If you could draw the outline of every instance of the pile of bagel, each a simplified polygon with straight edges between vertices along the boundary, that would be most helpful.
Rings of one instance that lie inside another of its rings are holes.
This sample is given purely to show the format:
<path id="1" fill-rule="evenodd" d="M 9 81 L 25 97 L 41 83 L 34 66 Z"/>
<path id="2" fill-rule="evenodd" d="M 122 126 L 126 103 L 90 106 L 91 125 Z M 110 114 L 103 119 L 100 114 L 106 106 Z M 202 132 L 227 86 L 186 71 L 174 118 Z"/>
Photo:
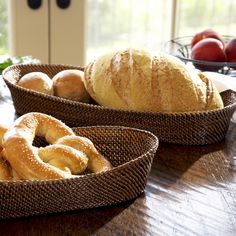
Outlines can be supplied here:
<path id="1" fill-rule="evenodd" d="M 111 163 L 101 154 L 97 150 L 91 140 L 85 137 L 75 135 L 72 129 L 59 120 L 51 116 L 42 113 L 32 112 L 24 115 L 19 118 L 9 127 L 0 126 L 0 180 L 42 180 L 68 178 L 77 176 L 87 170 L 96 173 L 112 169 Z M 44 147 L 37 147 L 33 146 L 33 142 L 36 136 L 44 137 L 49 145 Z"/>

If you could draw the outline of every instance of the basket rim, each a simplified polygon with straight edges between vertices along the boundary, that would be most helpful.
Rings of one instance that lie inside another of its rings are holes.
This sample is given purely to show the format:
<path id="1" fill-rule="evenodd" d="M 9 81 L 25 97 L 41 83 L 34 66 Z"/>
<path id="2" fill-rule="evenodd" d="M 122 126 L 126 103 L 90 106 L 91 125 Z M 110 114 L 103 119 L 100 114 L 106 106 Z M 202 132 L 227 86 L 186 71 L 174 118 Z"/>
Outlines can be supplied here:
<path id="1" fill-rule="evenodd" d="M 234 108 L 236 109 L 236 102 L 233 103 L 222 108 L 219 108 L 207 111 L 201 111 L 179 112 L 150 112 L 130 110 L 125 110 L 116 108 L 112 108 L 104 106 L 99 105 L 80 102 L 67 99 L 55 96 L 42 93 L 21 87 L 6 78 L 7 73 L 12 70 L 30 66 L 33 67 L 58 67 L 62 66 L 63 67 L 74 68 L 80 70 L 84 70 L 84 68 L 80 66 L 69 65 L 63 64 L 19 64 L 15 65 L 12 65 L 3 70 L 2 75 L 2 77 L 6 84 L 10 85 L 16 89 L 20 91 L 24 92 L 28 94 L 33 95 L 36 97 L 42 98 L 49 99 L 56 102 L 60 102 L 66 104 L 66 105 L 81 106 L 85 108 L 94 108 L 100 110 L 112 112 L 116 112 L 128 115 L 128 114 L 139 115 L 159 116 L 158 115 L 169 117 L 175 116 L 179 117 L 184 116 L 197 116 L 213 114 L 220 111 L 229 109 Z M 236 95 L 236 91 L 229 89 L 219 93 L 222 94 L 228 92 L 232 93 Z"/>
<path id="2" fill-rule="evenodd" d="M 57 184 L 61 184 L 67 182 L 71 182 L 75 181 L 79 179 L 85 180 L 87 179 L 96 178 L 107 175 L 114 174 L 114 175 L 119 171 L 126 168 L 134 163 L 135 163 L 152 153 L 156 154 L 155 153 L 159 146 L 159 141 L 158 137 L 151 132 L 149 131 L 136 128 L 121 126 L 108 126 L 103 125 L 105 126 L 94 126 L 74 127 L 71 129 L 76 130 L 82 130 L 86 129 L 88 130 L 93 129 L 97 129 L 118 130 L 116 129 L 124 130 L 128 130 L 148 135 L 150 139 L 151 137 L 155 143 L 156 144 L 153 144 L 151 148 L 141 155 L 136 157 L 136 158 L 117 166 L 107 171 L 96 173 L 91 173 L 83 175 L 77 175 L 79 176 L 74 175 L 73 177 L 69 178 L 60 179 L 38 180 L 0 180 L 0 186 L 3 185 L 11 186 L 13 185 L 17 185 L 21 186 L 26 185 L 32 185 Z"/>

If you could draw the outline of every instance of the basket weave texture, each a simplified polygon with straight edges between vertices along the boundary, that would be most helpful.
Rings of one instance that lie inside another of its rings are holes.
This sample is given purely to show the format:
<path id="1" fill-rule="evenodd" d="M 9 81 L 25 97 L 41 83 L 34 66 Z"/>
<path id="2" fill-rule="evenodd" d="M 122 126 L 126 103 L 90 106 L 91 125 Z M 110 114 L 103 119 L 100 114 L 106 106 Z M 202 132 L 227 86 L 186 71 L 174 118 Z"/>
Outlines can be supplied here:
<path id="1" fill-rule="evenodd" d="M 136 198 L 144 191 L 154 156 L 158 146 L 158 138 L 149 132 L 131 128 L 102 126 L 104 127 L 87 127 L 74 129 L 75 133 L 82 136 L 90 138 L 94 143 L 97 149 L 111 162 L 114 167 L 112 170 L 99 173 L 85 174 L 75 178 L 55 180 L 13 181 L 0 181 L 0 219 L 12 218 L 26 216 L 69 211 L 110 205 Z M 44 141 L 39 139 L 35 141 L 37 145 L 44 145 Z"/>
<path id="2" fill-rule="evenodd" d="M 42 71 L 52 77 L 61 70 L 70 69 L 77 69 L 84 70 L 80 67 L 61 65 L 53 65 L 41 64 L 39 65 L 16 65 L 8 67 L 3 73 L 3 78 L 10 90 L 16 111 L 21 115 L 30 112 L 35 111 L 49 114 L 61 120 L 70 126 L 75 127 L 80 126 L 110 125 L 127 126 L 150 131 L 156 135 L 160 141 L 174 143 L 189 145 L 203 145 L 218 142 L 224 138 L 229 126 L 230 120 L 236 108 L 236 92 L 229 90 L 221 93 L 225 108 L 211 111 L 199 112 L 163 113 L 155 113 L 128 111 L 113 109 L 101 106 L 72 101 L 54 96 L 50 96 L 25 89 L 16 85 L 20 78 L 25 74 L 34 71 Z"/>

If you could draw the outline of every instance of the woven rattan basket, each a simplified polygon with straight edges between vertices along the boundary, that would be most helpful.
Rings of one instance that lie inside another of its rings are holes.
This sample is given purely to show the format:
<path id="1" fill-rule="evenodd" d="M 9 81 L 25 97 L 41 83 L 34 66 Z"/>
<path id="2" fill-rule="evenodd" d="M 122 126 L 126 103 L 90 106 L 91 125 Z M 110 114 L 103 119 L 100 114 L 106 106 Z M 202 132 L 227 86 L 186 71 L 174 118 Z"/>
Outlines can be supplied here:
<path id="1" fill-rule="evenodd" d="M 0 219 L 10 218 L 60 212 L 104 206 L 110 205 L 136 198 L 144 191 L 148 175 L 150 171 L 154 155 L 158 146 L 158 138 L 149 132 L 131 128 L 119 127 L 111 127 L 87 127 L 75 129 L 76 134 L 90 138 L 94 143 L 98 150 L 111 162 L 114 167 L 111 171 L 95 174 L 88 174 L 69 179 L 36 181 L 0 181 Z M 37 144 L 44 143 L 38 139 Z"/>
<path id="2" fill-rule="evenodd" d="M 21 76 L 32 71 L 41 71 L 46 73 L 51 77 L 61 70 L 74 68 L 75 69 L 81 69 L 83 68 L 63 65 L 14 65 L 6 69 L 3 73 L 3 78 L 10 90 L 16 111 L 20 114 L 24 114 L 33 111 L 49 114 L 63 121 L 70 126 L 112 125 L 127 126 L 147 130 L 157 135 L 160 141 L 174 143 L 192 145 L 203 145 L 217 142 L 223 139 L 227 131 L 232 115 L 236 108 L 236 93 L 230 90 L 226 91 L 221 94 L 224 102 L 225 108 L 211 111 L 203 112 L 169 113 L 154 113 L 127 111 L 109 108 L 96 105 L 75 102 L 57 97 L 42 94 L 22 88 L 16 85 Z"/>

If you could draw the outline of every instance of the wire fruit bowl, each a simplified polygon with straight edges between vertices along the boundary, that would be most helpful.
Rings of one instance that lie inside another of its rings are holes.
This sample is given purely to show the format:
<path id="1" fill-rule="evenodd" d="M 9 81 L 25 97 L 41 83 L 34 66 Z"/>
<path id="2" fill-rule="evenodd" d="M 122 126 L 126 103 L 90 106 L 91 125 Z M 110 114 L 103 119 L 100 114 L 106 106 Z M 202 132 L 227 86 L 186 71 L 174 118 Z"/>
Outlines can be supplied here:
<path id="1" fill-rule="evenodd" d="M 164 52 L 172 55 L 177 57 L 183 61 L 183 62 L 192 66 L 201 71 L 212 71 L 217 72 L 222 74 L 226 74 L 232 76 L 236 76 L 236 62 L 217 62 L 211 61 L 195 60 L 191 58 L 191 41 L 193 37 L 194 36 L 183 36 L 185 37 L 180 37 L 172 39 L 164 43 L 163 50 Z M 225 42 L 226 43 L 234 37 L 232 36 L 222 36 L 222 37 Z"/>

